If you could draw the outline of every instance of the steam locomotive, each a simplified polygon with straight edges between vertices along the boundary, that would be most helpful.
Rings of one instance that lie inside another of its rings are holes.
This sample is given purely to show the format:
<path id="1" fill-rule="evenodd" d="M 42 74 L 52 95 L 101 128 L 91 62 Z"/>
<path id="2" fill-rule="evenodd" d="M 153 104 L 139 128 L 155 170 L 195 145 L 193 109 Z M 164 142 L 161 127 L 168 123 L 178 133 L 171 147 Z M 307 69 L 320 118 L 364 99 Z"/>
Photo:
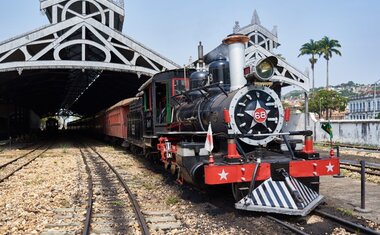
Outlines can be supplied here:
<path id="1" fill-rule="evenodd" d="M 229 61 L 222 57 L 211 63 L 206 71 L 201 55 L 196 69 L 178 69 L 158 73 L 140 87 L 137 98 L 124 103 L 127 127 L 126 128 L 125 145 L 136 151 L 144 153 L 147 157 L 159 159 L 172 173 L 177 175 L 178 181 L 191 183 L 201 187 L 207 187 L 224 184 L 230 185 L 236 202 L 235 207 L 241 210 L 259 211 L 298 215 L 306 215 L 322 201 L 323 196 L 319 194 L 319 176 L 339 174 L 339 160 L 332 154 L 324 159 L 313 149 L 312 130 L 303 130 L 283 131 L 283 123 L 289 120 L 289 112 L 284 109 L 280 100 L 282 88 L 288 84 L 273 79 L 278 59 L 273 55 L 250 63 L 246 67 L 245 56 L 245 45 L 249 40 L 248 36 L 234 34 L 224 39 L 224 44 L 228 45 Z M 293 138 L 301 135 L 301 139 Z"/>

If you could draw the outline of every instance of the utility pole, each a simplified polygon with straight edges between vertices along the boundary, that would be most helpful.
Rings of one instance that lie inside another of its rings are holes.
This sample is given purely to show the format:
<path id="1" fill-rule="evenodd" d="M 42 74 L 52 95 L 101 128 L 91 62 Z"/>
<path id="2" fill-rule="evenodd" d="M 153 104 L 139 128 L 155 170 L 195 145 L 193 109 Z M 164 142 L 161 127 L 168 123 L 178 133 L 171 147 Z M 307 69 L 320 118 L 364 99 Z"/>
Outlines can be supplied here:
<path id="1" fill-rule="evenodd" d="M 376 116 L 376 109 L 378 108 L 377 106 L 376 97 L 376 93 L 377 83 L 380 82 L 380 79 L 378 80 L 374 83 L 374 93 L 373 98 L 374 96 L 373 101 L 373 119 L 377 118 L 376 117 L 375 114 Z"/>

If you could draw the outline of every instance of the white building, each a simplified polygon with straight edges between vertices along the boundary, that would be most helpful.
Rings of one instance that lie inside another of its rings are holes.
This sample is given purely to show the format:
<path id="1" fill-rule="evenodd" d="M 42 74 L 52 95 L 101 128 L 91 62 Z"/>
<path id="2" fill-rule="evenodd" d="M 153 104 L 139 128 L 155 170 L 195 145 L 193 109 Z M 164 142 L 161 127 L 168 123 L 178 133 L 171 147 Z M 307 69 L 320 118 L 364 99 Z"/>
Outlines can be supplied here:
<path id="1" fill-rule="evenodd" d="M 347 115 L 347 119 L 353 120 L 366 119 L 374 119 L 380 112 L 380 99 L 379 95 L 374 96 L 372 95 L 368 95 L 366 96 L 359 96 L 351 98 L 348 103 L 349 112 Z"/>

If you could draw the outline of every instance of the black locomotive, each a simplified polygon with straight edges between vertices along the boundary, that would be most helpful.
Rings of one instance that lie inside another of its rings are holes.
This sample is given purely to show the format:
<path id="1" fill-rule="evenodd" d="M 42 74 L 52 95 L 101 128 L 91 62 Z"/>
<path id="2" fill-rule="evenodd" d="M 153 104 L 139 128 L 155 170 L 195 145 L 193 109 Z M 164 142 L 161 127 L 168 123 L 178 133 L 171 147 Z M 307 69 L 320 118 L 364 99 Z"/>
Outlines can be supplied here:
<path id="1" fill-rule="evenodd" d="M 211 63 L 206 71 L 200 55 L 198 70 L 184 69 L 166 71 L 155 75 L 139 89 L 138 99 L 132 102 L 129 107 L 127 144 L 137 151 L 141 151 L 148 156 L 159 159 L 177 176 L 179 181 L 185 181 L 199 186 L 225 184 L 231 184 L 233 193 L 237 201 L 235 205 L 237 209 L 304 215 L 320 203 L 323 197 L 319 193 L 319 176 L 336 174 L 339 170 L 339 160 L 333 156 L 322 158 L 313 149 L 312 132 L 307 130 L 282 132 L 285 112 L 280 99 L 282 87 L 289 85 L 273 78 L 278 60 L 275 56 L 269 56 L 246 65 L 244 59 L 245 43 L 250 39 L 243 35 L 231 35 L 224 40 L 229 49 L 229 61 L 222 57 Z M 290 135 L 304 136 L 303 139 L 288 139 Z M 204 141 L 213 135 L 212 147 Z"/>

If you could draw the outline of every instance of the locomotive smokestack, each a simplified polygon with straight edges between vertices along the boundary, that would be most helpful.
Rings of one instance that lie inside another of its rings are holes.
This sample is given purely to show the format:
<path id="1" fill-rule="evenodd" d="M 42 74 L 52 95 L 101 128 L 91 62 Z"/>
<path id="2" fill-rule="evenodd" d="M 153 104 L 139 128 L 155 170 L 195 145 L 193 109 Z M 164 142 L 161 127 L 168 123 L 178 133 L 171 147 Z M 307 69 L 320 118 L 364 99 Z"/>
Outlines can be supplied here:
<path id="1" fill-rule="evenodd" d="M 245 43 L 249 41 L 249 37 L 239 34 L 233 34 L 224 39 L 223 42 L 224 44 L 228 45 L 229 57 L 230 79 L 231 79 L 230 83 L 231 85 L 230 90 L 232 91 L 240 88 L 244 86 L 247 82 L 244 76 L 245 56 Z"/>

